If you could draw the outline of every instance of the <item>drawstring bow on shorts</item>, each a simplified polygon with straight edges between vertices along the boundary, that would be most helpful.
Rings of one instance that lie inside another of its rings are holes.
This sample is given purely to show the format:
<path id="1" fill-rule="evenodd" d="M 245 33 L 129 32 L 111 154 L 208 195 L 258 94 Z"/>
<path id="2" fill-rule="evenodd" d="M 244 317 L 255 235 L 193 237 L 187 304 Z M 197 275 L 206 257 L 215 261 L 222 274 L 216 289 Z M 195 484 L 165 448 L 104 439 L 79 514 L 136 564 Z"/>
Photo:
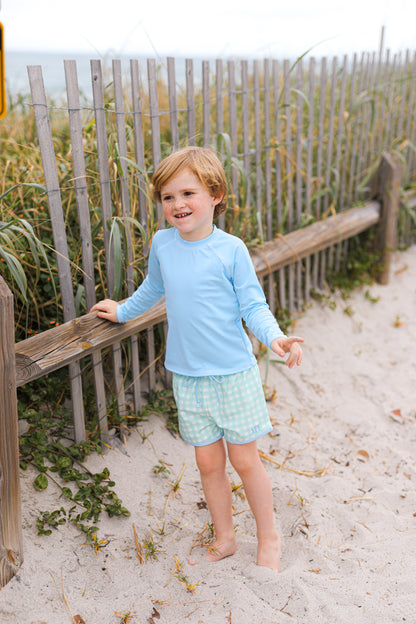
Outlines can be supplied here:
<path id="1" fill-rule="evenodd" d="M 198 407 L 202 404 L 198 395 L 198 387 L 201 377 L 188 377 L 183 382 L 184 386 L 191 386 L 193 383 L 194 385 L 195 398 L 197 407 Z M 224 380 L 224 376 L 218 376 L 210 375 L 206 377 L 210 380 L 212 386 L 216 392 L 217 400 L 217 406 L 220 402 L 220 397 L 218 389 L 218 384 L 222 384 Z"/>

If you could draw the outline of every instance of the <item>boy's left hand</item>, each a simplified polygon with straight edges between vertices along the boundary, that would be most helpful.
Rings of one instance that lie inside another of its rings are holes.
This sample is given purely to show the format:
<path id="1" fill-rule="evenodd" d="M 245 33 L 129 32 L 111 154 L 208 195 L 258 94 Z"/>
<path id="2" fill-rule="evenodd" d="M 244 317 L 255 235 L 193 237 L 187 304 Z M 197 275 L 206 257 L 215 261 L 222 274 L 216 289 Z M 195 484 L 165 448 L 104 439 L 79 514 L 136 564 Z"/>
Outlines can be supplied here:
<path id="1" fill-rule="evenodd" d="M 272 341 L 270 347 L 278 356 L 284 357 L 287 352 L 289 356 L 285 363 L 291 369 L 296 363 L 297 367 L 301 364 L 303 353 L 302 349 L 299 344 L 300 342 L 304 342 L 303 338 L 295 336 L 291 336 L 287 337 L 281 337 Z"/>

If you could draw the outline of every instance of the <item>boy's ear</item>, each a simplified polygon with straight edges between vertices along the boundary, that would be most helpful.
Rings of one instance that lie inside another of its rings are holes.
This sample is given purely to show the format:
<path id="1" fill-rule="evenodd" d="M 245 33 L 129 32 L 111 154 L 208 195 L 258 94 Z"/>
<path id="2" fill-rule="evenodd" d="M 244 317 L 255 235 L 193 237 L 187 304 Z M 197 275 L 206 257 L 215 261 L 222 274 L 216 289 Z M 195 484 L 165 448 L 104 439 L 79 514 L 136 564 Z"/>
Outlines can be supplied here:
<path id="1" fill-rule="evenodd" d="M 217 206 L 222 200 L 224 196 L 224 194 L 222 194 L 217 197 L 212 198 L 214 199 L 214 206 Z"/>

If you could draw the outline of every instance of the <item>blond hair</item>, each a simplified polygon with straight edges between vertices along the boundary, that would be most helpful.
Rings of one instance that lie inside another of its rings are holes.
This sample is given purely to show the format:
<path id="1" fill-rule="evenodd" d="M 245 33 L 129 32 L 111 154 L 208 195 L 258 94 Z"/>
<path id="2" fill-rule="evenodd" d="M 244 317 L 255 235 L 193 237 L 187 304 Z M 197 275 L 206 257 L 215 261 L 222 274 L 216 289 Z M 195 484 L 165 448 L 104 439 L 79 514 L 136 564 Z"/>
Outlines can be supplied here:
<path id="1" fill-rule="evenodd" d="M 153 175 L 152 184 L 153 197 L 156 201 L 161 202 L 161 190 L 168 182 L 184 169 L 188 169 L 192 172 L 208 191 L 212 197 L 217 198 L 221 197 L 221 201 L 215 206 L 214 215 L 214 219 L 224 212 L 226 208 L 227 194 L 227 184 L 223 166 L 214 151 L 210 148 L 194 147 L 193 146 L 184 148 L 173 153 L 164 159 L 159 165 Z"/>

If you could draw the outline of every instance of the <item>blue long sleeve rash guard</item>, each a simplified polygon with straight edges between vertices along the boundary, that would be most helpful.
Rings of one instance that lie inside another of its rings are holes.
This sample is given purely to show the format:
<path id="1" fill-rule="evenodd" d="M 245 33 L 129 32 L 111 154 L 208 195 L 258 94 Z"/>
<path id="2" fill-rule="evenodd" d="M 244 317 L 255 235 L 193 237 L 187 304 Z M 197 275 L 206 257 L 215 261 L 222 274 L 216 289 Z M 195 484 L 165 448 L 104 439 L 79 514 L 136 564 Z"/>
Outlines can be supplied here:
<path id="1" fill-rule="evenodd" d="M 225 375 L 243 371 L 253 366 L 256 362 L 249 339 L 242 325 L 242 319 L 258 339 L 268 347 L 274 339 L 284 335 L 277 323 L 268 306 L 245 244 L 238 238 L 214 227 L 212 234 L 205 239 L 190 242 L 183 239 L 175 228 L 158 231 L 153 238 L 149 259 L 148 275 L 133 295 L 117 307 L 118 322 L 123 322 L 136 317 L 146 311 L 165 294 L 168 324 L 168 333 L 165 366 L 170 371 L 189 376 Z"/>

